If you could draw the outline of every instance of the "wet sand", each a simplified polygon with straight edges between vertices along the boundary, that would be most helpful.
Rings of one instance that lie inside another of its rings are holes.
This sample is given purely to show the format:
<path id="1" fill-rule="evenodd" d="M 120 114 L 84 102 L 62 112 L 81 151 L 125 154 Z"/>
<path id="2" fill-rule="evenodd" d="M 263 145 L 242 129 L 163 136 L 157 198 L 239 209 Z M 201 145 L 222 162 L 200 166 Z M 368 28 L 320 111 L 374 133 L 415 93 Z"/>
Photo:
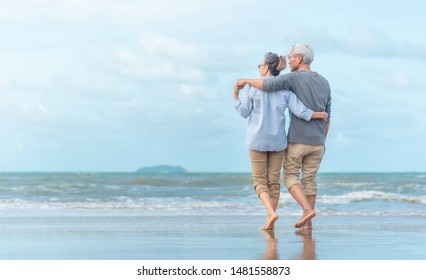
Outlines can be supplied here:
<path id="1" fill-rule="evenodd" d="M 314 220 L 314 230 L 310 232 L 301 232 L 294 228 L 294 223 L 301 217 L 280 215 L 273 232 L 267 232 L 258 230 L 264 220 L 263 216 L 229 215 L 212 215 L 146 216 L 135 213 L 99 213 L 91 216 L 86 213 L 52 215 L 48 213 L 38 214 L 13 215 L 3 213 L 0 217 L 0 260 L 247 260 L 266 259 L 301 260 L 425 260 L 426 224 L 424 217 L 384 217 L 362 216 L 317 216 Z"/>

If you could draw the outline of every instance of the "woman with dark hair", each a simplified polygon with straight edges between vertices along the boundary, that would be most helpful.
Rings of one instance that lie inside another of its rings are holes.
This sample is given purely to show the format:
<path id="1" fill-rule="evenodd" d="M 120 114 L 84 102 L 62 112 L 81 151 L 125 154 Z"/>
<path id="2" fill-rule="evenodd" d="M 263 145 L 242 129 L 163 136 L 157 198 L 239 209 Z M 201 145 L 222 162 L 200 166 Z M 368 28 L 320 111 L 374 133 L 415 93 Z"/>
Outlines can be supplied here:
<path id="1" fill-rule="evenodd" d="M 239 99 L 239 89 L 236 85 L 234 89 L 235 109 L 245 118 L 249 118 L 248 126 L 246 136 L 246 143 L 249 150 L 251 162 L 254 187 L 256 193 L 266 209 L 267 213 L 267 217 L 262 230 L 273 230 L 275 221 L 279 218 L 276 212 L 280 194 L 280 174 L 287 147 L 287 139 L 285 129 L 285 111 L 288 107 L 290 112 L 299 118 L 309 121 L 312 119 L 320 119 L 327 120 L 328 114 L 324 112 L 314 112 L 303 105 L 291 91 L 283 90 L 267 93 L 254 87 L 250 86 L 247 91 L 242 100 Z M 265 79 L 271 78 L 279 75 L 280 71 L 279 69 L 280 59 L 277 54 L 269 52 L 265 54 L 262 63 L 258 65 L 260 75 Z"/>

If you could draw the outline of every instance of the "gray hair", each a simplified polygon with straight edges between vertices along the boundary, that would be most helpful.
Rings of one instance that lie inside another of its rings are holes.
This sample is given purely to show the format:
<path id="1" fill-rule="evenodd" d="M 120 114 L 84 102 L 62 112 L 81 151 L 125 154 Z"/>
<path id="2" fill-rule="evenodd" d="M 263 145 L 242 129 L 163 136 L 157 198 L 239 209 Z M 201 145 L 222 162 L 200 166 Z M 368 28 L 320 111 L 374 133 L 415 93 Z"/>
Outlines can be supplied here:
<path id="1" fill-rule="evenodd" d="M 271 52 L 267 52 L 264 57 L 264 63 L 267 64 L 272 75 L 277 76 L 281 73 L 280 72 L 277 68 L 279 64 L 280 60 L 277 54 Z"/>
<path id="2" fill-rule="evenodd" d="M 314 54 L 313 50 L 309 45 L 305 44 L 295 44 L 292 49 L 294 55 L 302 55 L 304 63 L 309 65 L 313 62 L 314 58 Z"/>

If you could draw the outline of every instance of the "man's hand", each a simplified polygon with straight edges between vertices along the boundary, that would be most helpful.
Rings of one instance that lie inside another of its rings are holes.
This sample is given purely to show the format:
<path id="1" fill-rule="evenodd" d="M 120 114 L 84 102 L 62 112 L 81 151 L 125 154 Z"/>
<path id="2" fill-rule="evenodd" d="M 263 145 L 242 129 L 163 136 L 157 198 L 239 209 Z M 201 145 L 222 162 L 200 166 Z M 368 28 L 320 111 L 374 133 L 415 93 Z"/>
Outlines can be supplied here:
<path id="1" fill-rule="evenodd" d="M 239 89 L 237 85 L 235 85 L 234 88 L 233 97 L 234 95 L 234 100 L 238 100 L 239 98 L 239 93 L 240 87 Z"/>
<path id="2" fill-rule="evenodd" d="M 246 84 L 246 83 L 245 79 L 238 79 L 235 85 L 235 87 L 238 87 L 238 89 L 242 89 Z"/>
<path id="3" fill-rule="evenodd" d="M 328 121 L 328 113 L 324 111 L 325 112 L 314 112 L 311 118 L 314 119 L 321 119 L 326 122 Z"/>

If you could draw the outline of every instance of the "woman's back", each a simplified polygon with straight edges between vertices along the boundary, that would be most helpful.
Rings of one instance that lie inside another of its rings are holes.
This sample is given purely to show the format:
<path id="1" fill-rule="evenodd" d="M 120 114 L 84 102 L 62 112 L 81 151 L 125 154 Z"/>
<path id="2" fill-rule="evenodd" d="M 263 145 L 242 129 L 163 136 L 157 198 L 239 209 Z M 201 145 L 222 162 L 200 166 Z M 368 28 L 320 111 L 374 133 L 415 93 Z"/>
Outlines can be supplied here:
<path id="1" fill-rule="evenodd" d="M 244 118 L 249 118 L 249 121 L 246 136 L 246 143 L 249 149 L 261 151 L 281 151 L 287 147 L 287 139 L 285 129 L 285 111 L 288 106 L 294 114 L 295 113 L 308 121 L 311 118 L 312 112 L 300 103 L 292 92 L 286 90 L 271 92 L 265 92 L 254 87 L 249 87 L 247 92 L 241 101 L 236 101 L 235 107 Z"/>

